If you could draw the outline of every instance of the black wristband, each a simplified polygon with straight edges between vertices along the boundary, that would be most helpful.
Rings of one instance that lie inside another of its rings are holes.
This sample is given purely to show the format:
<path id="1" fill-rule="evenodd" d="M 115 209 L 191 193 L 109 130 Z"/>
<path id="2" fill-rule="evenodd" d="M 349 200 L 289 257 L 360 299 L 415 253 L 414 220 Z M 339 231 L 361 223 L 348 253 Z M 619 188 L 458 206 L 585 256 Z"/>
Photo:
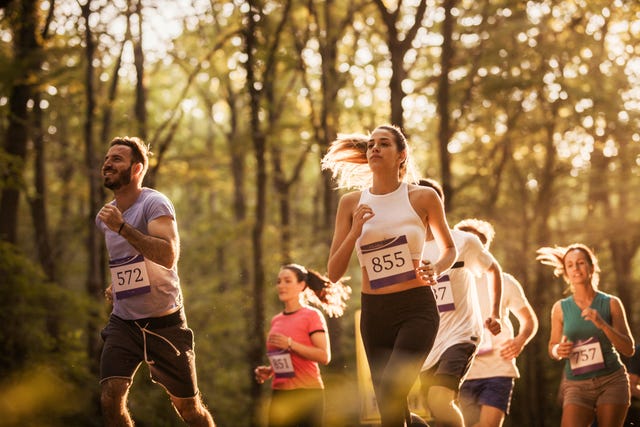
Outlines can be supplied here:
<path id="1" fill-rule="evenodd" d="M 126 223 L 124 221 L 120 226 L 117 233 L 120 235 L 123 228 Z"/>

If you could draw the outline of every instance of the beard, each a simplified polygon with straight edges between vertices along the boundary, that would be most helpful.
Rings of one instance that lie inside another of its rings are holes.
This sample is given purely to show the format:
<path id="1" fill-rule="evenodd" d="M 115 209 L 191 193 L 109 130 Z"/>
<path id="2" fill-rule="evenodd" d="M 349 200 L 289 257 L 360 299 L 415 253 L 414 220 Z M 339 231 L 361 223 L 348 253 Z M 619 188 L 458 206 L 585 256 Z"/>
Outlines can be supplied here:
<path id="1" fill-rule="evenodd" d="M 104 177 L 104 186 L 111 190 L 116 190 L 120 188 L 125 185 L 129 184 L 131 181 L 132 164 L 128 169 L 120 173 L 115 174 L 110 177 Z"/>

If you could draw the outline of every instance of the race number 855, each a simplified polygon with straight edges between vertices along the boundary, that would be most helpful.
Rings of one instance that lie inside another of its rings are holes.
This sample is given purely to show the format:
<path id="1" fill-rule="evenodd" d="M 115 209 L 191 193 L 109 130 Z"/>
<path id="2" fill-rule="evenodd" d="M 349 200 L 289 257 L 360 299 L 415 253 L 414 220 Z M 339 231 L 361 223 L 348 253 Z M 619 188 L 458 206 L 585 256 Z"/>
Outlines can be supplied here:
<path id="1" fill-rule="evenodd" d="M 395 267 L 397 268 L 401 267 L 405 265 L 405 260 L 402 256 L 402 251 L 396 251 L 396 252 L 384 254 L 384 255 L 380 257 L 376 256 L 371 259 L 372 267 L 373 271 L 378 273 L 384 270 L 390 270 Z"/>

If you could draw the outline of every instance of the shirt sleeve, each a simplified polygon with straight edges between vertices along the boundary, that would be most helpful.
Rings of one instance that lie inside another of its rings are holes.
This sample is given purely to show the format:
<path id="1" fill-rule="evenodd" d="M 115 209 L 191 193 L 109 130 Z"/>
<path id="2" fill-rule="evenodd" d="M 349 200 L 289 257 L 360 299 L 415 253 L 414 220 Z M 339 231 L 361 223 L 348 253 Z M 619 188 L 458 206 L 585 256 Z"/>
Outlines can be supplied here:
<path id="1" fill-rule="evenodd" d="M 310 308 L 309 325 L 308 331 L 310 335 L 317 332 L 327 332 L 328 329 L 325 318 L 319 310 L 315 308 Z"/>
<path id="2" fill-rule="evenodd" d="M 527 306 L 527 300 L 522 287 L 515 277 L 507 273 L 503 273 L 503 297 L 504 301 L 503 304 L 512 312 L 518 311 Z"/>
<path id="3" fill-rule="evenodd" d="M 159 217 L 168 216 L 175 220 L 176 218 L 174 206 L 166 196 L 159 192 L 155 191 L 147 198 L 145 205 L 145 214 L 146 222 L 148 223 Z"/>
<path id="4" fill-rule="evenodd" d="M 495 260 L 492 254 L 485 249 L 478 237 L 470 233 L 465 233 L 466 235 L 464 241 L 465 246 L 464 251 L 465 255 L 464 259 L 465 267 L 471 270 L 475 276 L 479 277 L 486 273 L 487 270 Z"/>

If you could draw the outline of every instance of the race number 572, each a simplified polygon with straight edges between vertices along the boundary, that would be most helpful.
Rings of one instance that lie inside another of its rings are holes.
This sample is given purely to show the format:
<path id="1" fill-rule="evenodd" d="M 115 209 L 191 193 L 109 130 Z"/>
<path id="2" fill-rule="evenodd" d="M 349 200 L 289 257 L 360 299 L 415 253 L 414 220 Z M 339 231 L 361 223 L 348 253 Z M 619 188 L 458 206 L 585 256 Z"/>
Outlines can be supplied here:
<path id="1" fill-rule="evenodd" d="M 150 280 L 147 271 L 144 257 L 140 254 L 133 256 L 114 260 L 110 260 L 109 265 L 116 298 L 120 299 L 151 292 L 151 287 Z"/>

